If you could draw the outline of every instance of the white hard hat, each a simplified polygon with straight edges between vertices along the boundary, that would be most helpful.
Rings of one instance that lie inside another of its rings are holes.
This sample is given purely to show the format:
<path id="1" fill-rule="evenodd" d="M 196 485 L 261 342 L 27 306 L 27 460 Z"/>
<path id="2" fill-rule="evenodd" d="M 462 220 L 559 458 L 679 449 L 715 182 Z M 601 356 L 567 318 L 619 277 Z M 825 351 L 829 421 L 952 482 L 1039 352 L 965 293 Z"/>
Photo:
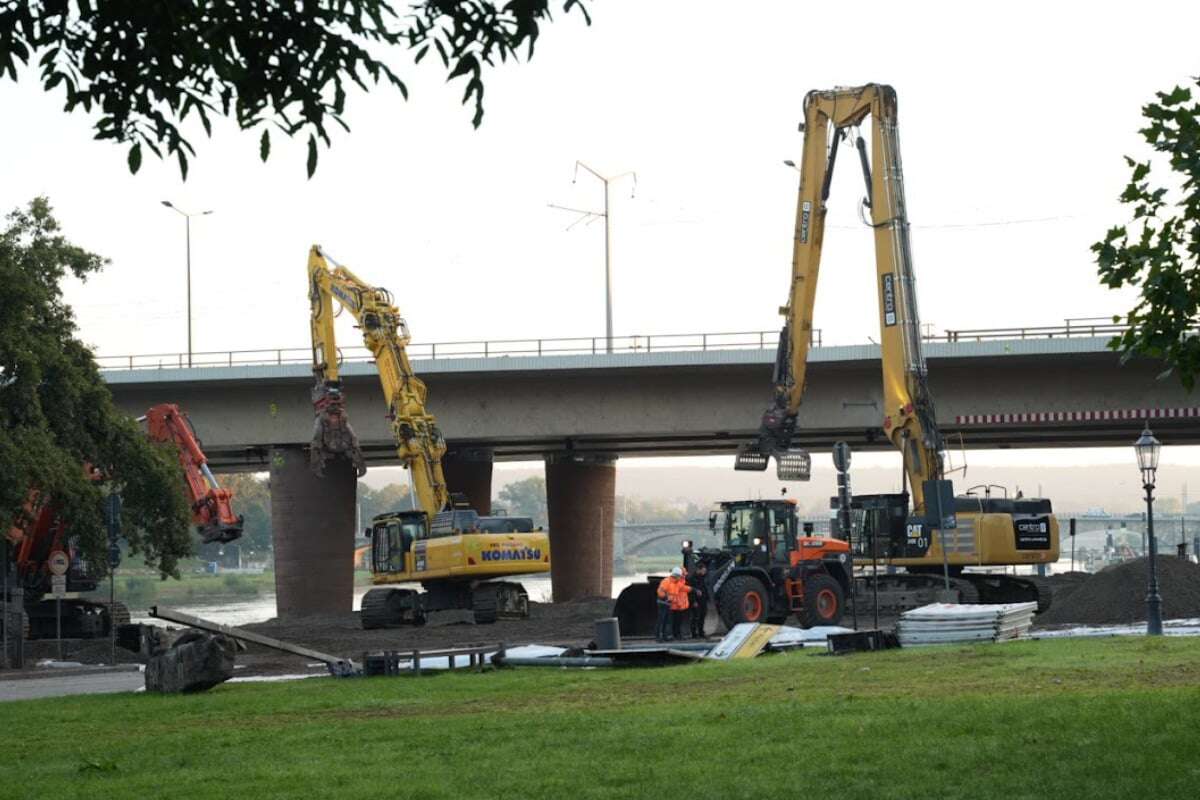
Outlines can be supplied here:
<path id="1" fill-rule="evenodd" d="M 677 577 L 682 577 L 682 570 L 680 567 L 676 567 L 671 570 L 671 575 Z"/>

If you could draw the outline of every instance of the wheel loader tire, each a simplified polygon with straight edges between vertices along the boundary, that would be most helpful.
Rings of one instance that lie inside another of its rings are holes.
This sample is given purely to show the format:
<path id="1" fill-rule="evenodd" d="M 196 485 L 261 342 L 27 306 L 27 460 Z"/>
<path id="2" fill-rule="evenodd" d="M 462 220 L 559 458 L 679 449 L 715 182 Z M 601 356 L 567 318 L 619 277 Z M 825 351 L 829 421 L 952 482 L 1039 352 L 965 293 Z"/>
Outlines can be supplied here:
<path id="1" fill-rule="evenodd" d="M 769 606 L 768 594 L 761 581 L 749 575 L 739 575 L 731 578 L 721 587 L 717 597 L 717 606 L 719 614 L 727 629 L 744 622 L 765 622 Z"/>
<path id="2" fill-rule="evenodd" d="M 805 578 L 804 593 L 804 612 L 802 618 L 802 627 L 807 628 L 818 626 L 838 626 L 842 619 L 845 600 L 844 592 L 840 583 L 829 574 L 817 574 Z"/>

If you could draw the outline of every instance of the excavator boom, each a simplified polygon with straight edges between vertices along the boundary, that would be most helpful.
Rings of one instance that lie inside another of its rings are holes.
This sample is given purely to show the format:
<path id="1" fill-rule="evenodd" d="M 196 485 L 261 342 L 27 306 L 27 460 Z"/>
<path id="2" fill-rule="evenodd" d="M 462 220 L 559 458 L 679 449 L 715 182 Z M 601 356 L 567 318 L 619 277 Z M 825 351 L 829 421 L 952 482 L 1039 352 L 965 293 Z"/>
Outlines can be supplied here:
<path id="1" fill-rule="evenodd" d="M 811 460 L 805 451 L 792 447 L 806 382 L 806 370 L 830 186 L 840 144 L 852 135 L 859 154 L 867 190 L 863 203 L 865 221 L 874 234 L 879 295 L 884 398 L 882 429 L 903 455 L 906 473 L 917 509 L 923 509 L 922 481 L 942 477 L 942 439 L 936 424 L 932 398 L 928 390 L 917 307 L 897 128 L 897 102 L 893 88 L 873 83 L 862 87 L 809 92 L 804 102 L 804 142 L 794 236 L 792 274 L 788 304 L 780 310 L 786 321 L 780 336 L 774 379 L 774 398 L 764 414 L 757 439 L 741 449 L 734 466 L 738 469 L 764 470 L 774 455 L 781 480 L 808 480 Z M 868 117 L 872 120 L 870 160 L 860 127 Z"/>
<path id="2" fill-rule="evenodd" d="M 149 438 L 157 442 L 170 443 L 175 447 L 184 476 L 194 523 L 204 543 L 227 543 L 238 539 L 242 534 L 244 518 L 234 513 L 231 505 L 232 493 L 221 487 L 208 466 L 207 460 L 188 417 L 175 404 L 161 404 L 151 407 L 145 416 Z"/>
<path id="3" fill-rule="evenodd" d="M 308 262 L 313 353 L 315 427 L 311 455 L 314 470 L 320 473 L 326 460 L 339 455 L 351 458 L 361 477 L 367 470 L 356 438 L 346 419 L 333 323 L 333 299 L 352 314 L 361 330 L 364 343 L 372 353 L 380 376 L 398 455 L 410 474 L 416 501 L 430 518 L 447 507 L 450 499 L 441 464 L 447 446 L 434 417 L 426 409 L 427 386 L 414 374 L 405 349 L 410 341 L 407 325 L 386 289 L 370 286 L 315 245 L 310 250 Z"/>

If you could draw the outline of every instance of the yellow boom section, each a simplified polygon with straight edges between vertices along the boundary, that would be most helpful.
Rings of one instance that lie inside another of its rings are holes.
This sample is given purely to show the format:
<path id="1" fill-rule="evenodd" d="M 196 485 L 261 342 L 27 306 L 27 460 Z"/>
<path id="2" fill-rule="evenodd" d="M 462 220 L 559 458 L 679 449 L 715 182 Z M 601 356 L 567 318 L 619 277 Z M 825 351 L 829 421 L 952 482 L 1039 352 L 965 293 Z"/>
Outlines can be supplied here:
<path id="1" fill-rule="evenodd" d="M 942 444 L 927 383 L 927 370 L 922 350 L 897 128 L 897 102 L 894 90 L 886 85 L 870 84 L 859 87 L 809 92 L 804 103 L 804 141 L 794 238 L 792 274 L 788 305 L 780 310 L 786 319 L 775 370 L 773 403 L 765 412 L 757 441 L 738 454 L 738 469 L 765 469 L 769 455 L 777 457 L 780 479 L 808 479 L 808 454 L 791 447 L 803 395 L 830 184 L 840 144 L 852 135 L 860 157 L 868 194 L 863 201 L 864 220 L 874 233 L 879 300 L 884 402 L 883 431 L 901 452 L 917 515 L 924 512 L 923 480 L 943 477 Z M 870 160 L 858 126 L 871 117 Z"/>
<path id="2" fill-rule="evenodd" d="M 427 386 L 413 373 L 406 351 L 411 336 L 388 290 L 368 285 L 314 244 L 309 253 L 308 266 L 310 293 L 316 426 L 313 451 L 314 467 L 332 455 L 344 454 L 356 459 L 348 443 L 335 432 L 345 419 L 333 321 L 334 299 L 354 317 L 362 333 L 365 346 L 372 352 L 379 374 L 398 455 L 410 472 L 415 500 L 430 518 L 448 506 L 449 496 L 441 464 L 447 446 L 433 416 L 426 409 Z"/>

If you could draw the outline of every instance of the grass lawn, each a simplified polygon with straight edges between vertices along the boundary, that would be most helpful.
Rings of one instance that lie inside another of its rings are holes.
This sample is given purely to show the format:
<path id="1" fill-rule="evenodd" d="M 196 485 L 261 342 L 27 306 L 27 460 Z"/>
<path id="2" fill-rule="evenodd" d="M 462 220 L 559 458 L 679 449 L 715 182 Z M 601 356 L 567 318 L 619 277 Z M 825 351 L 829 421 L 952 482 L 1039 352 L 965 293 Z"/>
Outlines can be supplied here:
<path id="1" fill-rule="evenodd" d="M 1200 795 L 1200 639 L 1113 638 L 916 649 L 835 658 L 804 653 L 660 669 L 572 671 L 530 668 L 475 674 L 229 685 L 200 696 L 111 695 L 1 704 L 0 797 L 9 798 L 393 798 L 761 798 L 788 797 L 875 798 L 1194 798 Z"/>

